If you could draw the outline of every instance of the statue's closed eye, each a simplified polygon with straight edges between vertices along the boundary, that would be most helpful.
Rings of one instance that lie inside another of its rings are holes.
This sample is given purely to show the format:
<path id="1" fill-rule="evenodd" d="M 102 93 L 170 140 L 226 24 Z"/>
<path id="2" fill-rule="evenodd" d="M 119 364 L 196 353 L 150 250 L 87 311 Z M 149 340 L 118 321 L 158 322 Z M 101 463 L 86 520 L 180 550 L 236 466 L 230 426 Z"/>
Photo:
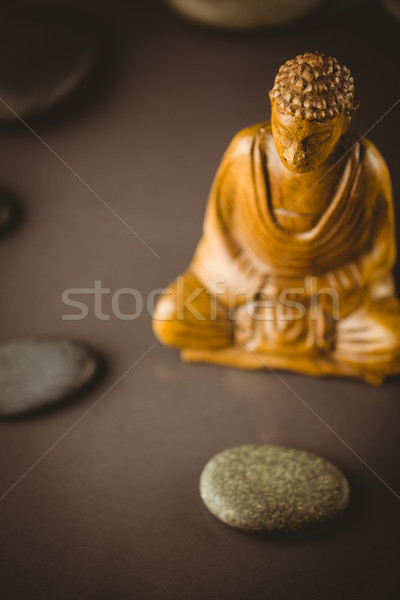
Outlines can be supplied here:
<path id="1" fill-rule="evenodd" d="M 327 141 L 331 138 L 332 134 L 330 131 L 324 131 L 326 132 L 321 132 L 313 134 L 304 139 L 304 144 L 311 146 L 311 145 L 316 146 L 323 143 Z"/>
<path id="2" fill-rule="evenodd" d="M 327 141 L 332 137 L 332 133 L 329 129 L 324 131 L 318 132 L 310 135 L 303 139 L 302 142 L 305 146 L 317 146 Z M 275 128 L 278 134 L 292 141 L 295 141 L 294 137 L 292 133 L 289 129 L 285 127 L 281 124 L 275 124 Z"/>

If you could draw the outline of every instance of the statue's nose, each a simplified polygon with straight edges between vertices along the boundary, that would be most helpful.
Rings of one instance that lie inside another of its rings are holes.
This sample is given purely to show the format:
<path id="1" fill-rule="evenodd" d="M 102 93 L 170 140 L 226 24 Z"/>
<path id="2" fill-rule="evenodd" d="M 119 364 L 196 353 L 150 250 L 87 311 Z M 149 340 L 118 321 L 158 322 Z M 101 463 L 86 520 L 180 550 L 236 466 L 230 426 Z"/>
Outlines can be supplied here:
<path id="1" fill-rule="evenodd" d="M 299 144 L 293 143 L 288 150 L 287 155 L 287 159 L 292 165 L 296 165 L 300 164 L 304 162 L 306 158 L 306 154 L 302 145 L 303 144 Z"/>

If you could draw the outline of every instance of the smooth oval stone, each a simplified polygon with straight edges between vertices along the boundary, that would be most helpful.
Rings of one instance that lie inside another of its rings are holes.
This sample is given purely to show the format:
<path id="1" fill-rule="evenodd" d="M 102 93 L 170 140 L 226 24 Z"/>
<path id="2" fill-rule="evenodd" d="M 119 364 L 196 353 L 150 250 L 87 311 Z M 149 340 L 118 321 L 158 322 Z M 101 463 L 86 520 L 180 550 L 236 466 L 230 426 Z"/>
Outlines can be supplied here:
<path id="1" fill-rule="evenodd" d="M 349 484 L 343 473 L 329 461 L 312 453 L 285 447 L 266 445 L 245 445 L 228 449 L 214 456 L 205 466 L 200 479 L 200 493 L 203 501 L 212 514 L 228 525 L 247 531 L 260 532 L 292 532 L 324 522 L 342 513 L 348 505 L 350 494 Z"/>
<path id="2" fill-rule="evenodd" d="M 183 16 L 207 25 L 238 29 L 249 29 L 261 27 L 279 26 L 301 18 L 314 9 L 323 4 L 326 0 L 280 0 L 166 0 L 170 6 Z"/>
<path id="3" fill-rule="evenodd" d="M 32 411 L 64 400 L 74 395 L 92 381 L 97 371 L 98 361 L 91 350 L 80 343 L 69 339 L 57 338 L 30 338 L 13 341 L 0 345 L 0 415 L 5 416 L 11 416 Z"/>
<path id="4" fill-rule="evenodd" d="M 0 25 L 0 99 L 0 120 L 8 122 L 18 121 L 18 116 L 24 118 L 34 116 L 55 106 L 75 89 L 87 76 L 94 65 L 97 52 L 94 34 L 87 22 L 74 15 L 56 14 L 49 9 L 45 14 L 38 13 L 36 9 L 34 13 L 29 12 L 3 16 Z"/>

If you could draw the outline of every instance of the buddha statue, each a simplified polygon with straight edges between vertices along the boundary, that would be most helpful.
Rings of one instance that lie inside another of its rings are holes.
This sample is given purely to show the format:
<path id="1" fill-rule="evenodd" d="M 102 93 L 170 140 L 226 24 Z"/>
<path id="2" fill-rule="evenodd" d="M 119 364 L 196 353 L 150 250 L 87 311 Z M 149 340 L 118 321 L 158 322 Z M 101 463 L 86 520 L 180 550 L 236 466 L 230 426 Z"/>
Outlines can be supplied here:
<path id="1" fill-rule="evenodd" d="M 400 372 L 400 304 L 396 296 L 392 274 L 396 255 L 391 182 L 386 162 L 372 143 L 348 130 L 352 114 L 358 108 L 352 74 L 334 58 L 320 53 L 305 53 L 287 62 L 280 68 L 271 91 L 271 121 L 246 128 L 234 137 L 223 157 L 210 193 L 202 237 L 189 267 L 159 298 L 153 318 L 154 332 L 161 342 L 181 349 L 182 359 L 253 369 L 261 368 L 293 370 L 312 375 L 332 375 L 358 377 L 378 385 L 387 377 Z"/>

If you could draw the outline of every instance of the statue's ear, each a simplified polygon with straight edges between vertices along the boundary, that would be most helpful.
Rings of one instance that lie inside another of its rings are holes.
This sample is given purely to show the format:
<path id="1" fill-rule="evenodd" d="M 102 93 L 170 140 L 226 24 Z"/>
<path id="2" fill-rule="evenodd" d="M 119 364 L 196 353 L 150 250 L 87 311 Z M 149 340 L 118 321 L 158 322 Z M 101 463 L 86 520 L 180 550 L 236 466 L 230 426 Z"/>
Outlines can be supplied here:
<path id="1" fill-rule="evenodd" d="M 350 123 L 350 120 L 355 111 L 358 109 L 360 104 L 358 100 L 354 99 L 353 103 L 345 108 L 345 113 L 346 117 L 348 117 Z"/>
<path id="2" fill-rule="evenodd" d="M 270 90 L 268 96 L 269 94 L 269 97 L 271 105 L 271 107 L 274 99 L 273 94 L 273 90 Z"/>
<path id="3" fill-rule="evenodd" d="M 342 129 L 342 133 L 345 133 L 347 130 L 351 121 L 352 113 L 345 111 Z"/>

